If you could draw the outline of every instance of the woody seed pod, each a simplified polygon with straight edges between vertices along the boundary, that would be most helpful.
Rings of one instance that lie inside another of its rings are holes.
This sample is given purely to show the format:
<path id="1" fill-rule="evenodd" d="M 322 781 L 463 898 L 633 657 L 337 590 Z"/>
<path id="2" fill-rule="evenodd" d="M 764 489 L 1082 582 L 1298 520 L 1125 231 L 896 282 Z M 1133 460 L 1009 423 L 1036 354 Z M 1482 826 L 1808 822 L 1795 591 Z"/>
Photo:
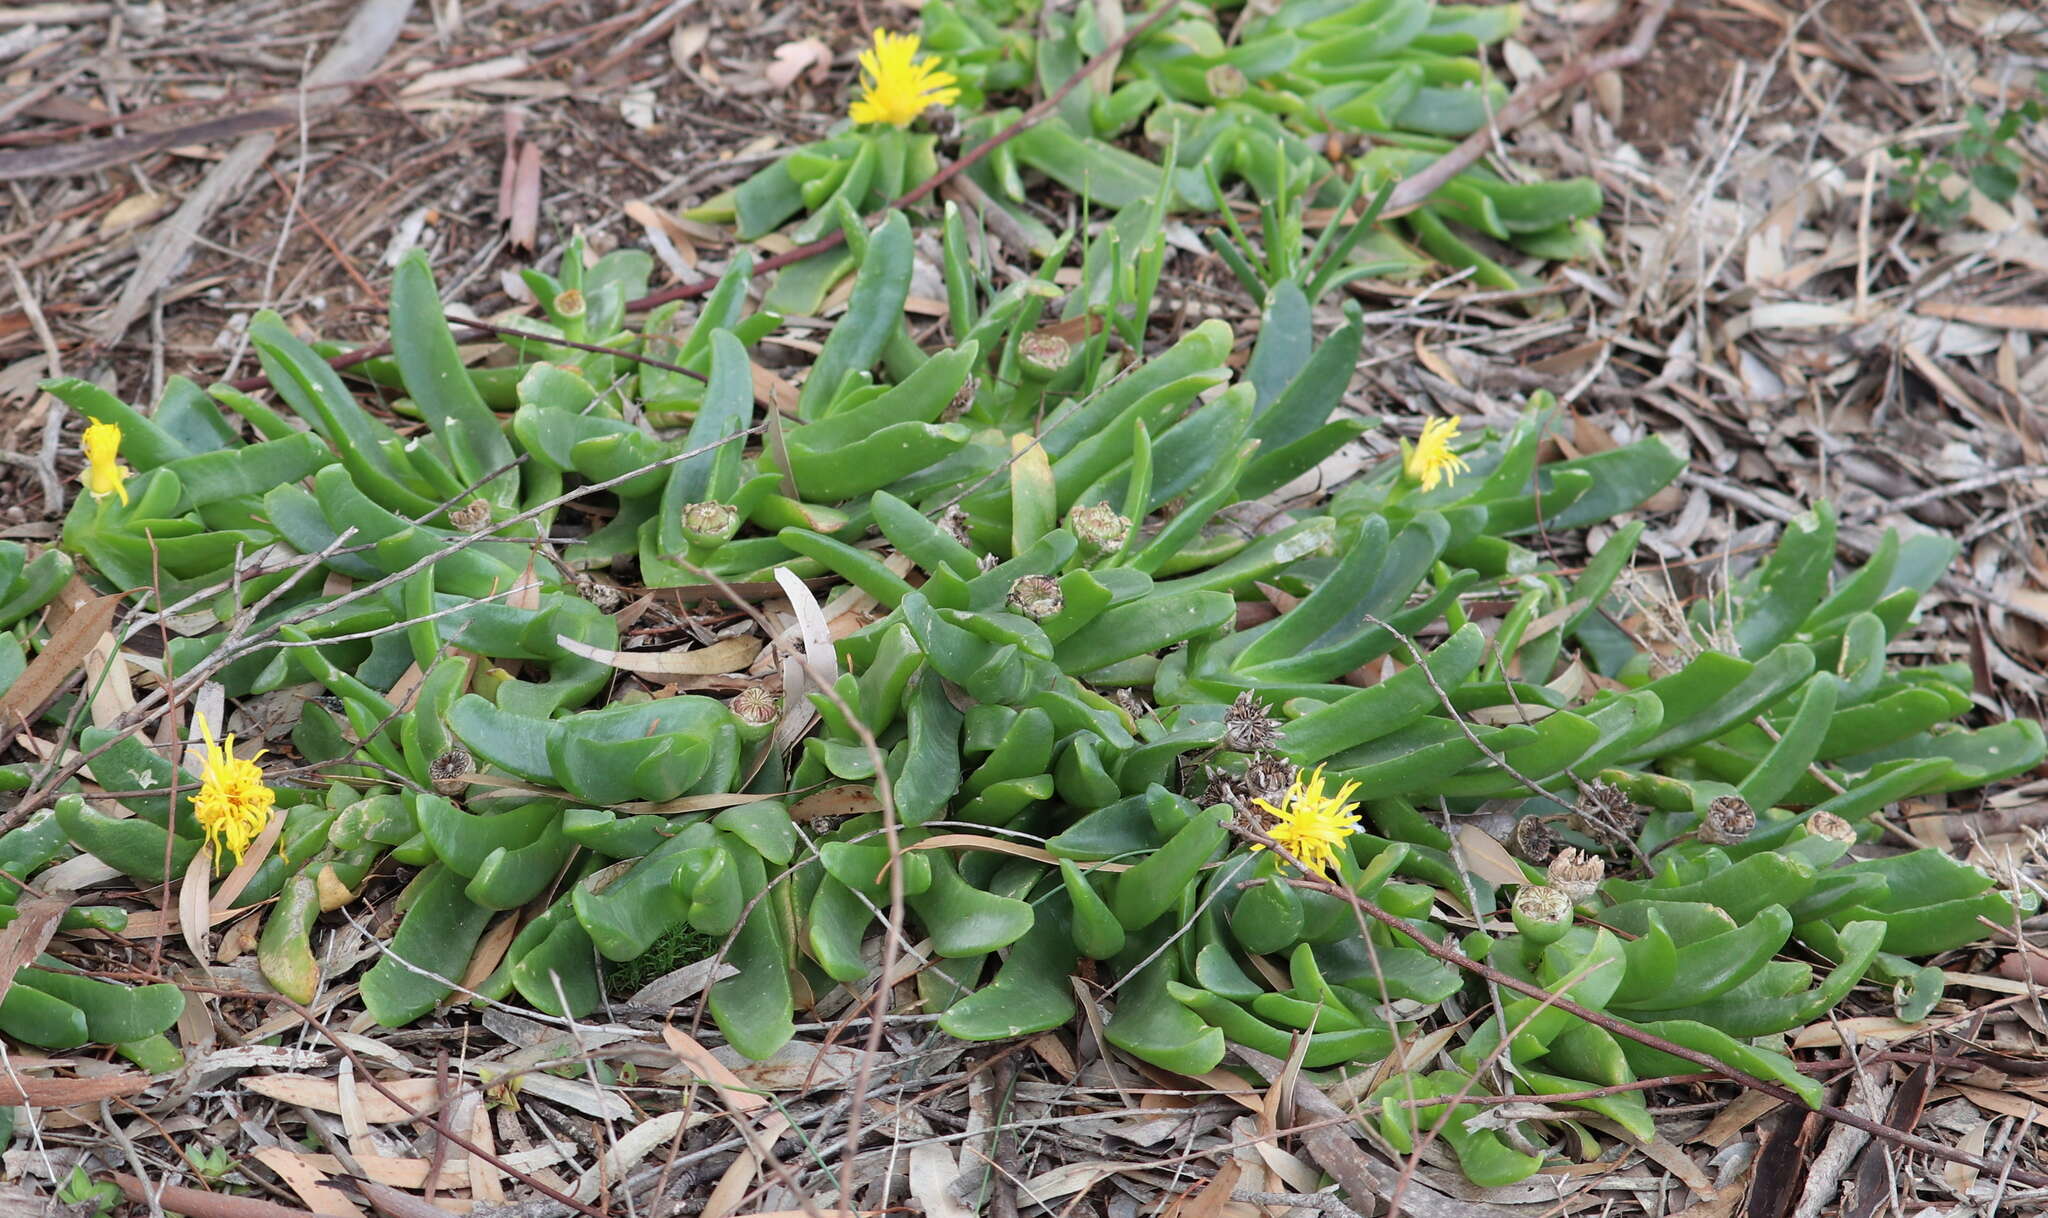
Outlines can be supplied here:
<path id="1" fill-rule="evenodd" d="M 1224 745 L 1230 751 L 1250 753 L 1271 749 L 1279 742 L 1278 722 L 1266 714 L 1264 704 L 1248 689 L 1241 692 L 1225 711 L 1224 720 L 1225 728 Z"/>
<path id="2" fill-rule="evenodd" d="M 1605 877 L 1605 864 L 1602 858 L 1568 847 L 1559 852 L 1548 865 L 1546 871 L 1549 884 L 1560 891 L 1575 905 L 1590 901 L 1597 893 L 1600 884 Z"/>
<path id="3" fill-rule="evenodd" d="M 1114 551 L 1122 546 L 1131 528 L 1131 521 L 1117 512 L 1106 501 L 1093 505 L 1077 506 L 1070 511 L 1067 519 L 1068 527 L 1084 547 L 1099 552 Z"/>
<path id="4" fill-rule="evenodd" d="M 1819 811 L 1812 814 L 1807 821 L 1805 827 L 1809 833 L 1836 841 L 1853 844 L 1856 840 L 1856 831 L 1847 821 L 1835 814 L 1824 811 Z"/>
<path id="5" fill-rule="evenodd" d="M 458 745 L 450 748 L 433 759 L 429 765 L 429 778 L 435 792 L 445 797 L 451 797 L 462 793 L 468 785 L 463 776 L 474 771 L 473 757 L 464 747 Z"/>
<path id="6" fill-rule="evenodd" d="M 1275 754 L 1262 753 L 1254 756 L 1246 767 L 1244 784 L 1250 793 L 1271 803 L 1279 803 L 1296 779 L 1298 771 L 1294 764 Z"/>
<path id="7" fill-rule="evenodd" d="M 1701 841 L 1718 846 L 1738 845 L 1746 840 L 1756 826 L 1756 816 L 1749 804 L 1738 796 L 1722 796 L 1713 800 L 1698 829 L 1698 836 Z"/>
<path id="8" fill-rule="evenodd" d="M 1064 605 L 1063 593 L 1058 583 L 1050 577 L 1039 575 L 1028 575 L 1014 581 L 1008 593 L 1006 602 L 1024 616 L 1036 621 L 1041 621 L 1060 612 Z"/>
<path id="9" fill-rule="evenodd" d="M 456 528 L 466 533 L 476 533 L 488 527 L 491 522 L 491 512 L 489 503 L 482 498 L 476 498 L 463 505 L 450 511 L 449 516 L 450 523 Z"/>
<path id="10" fill-rule="evenodd" d="M 747 724 L 761 726 L 774 722 L 779 714 L 773 697 L 763 688 L 757 685 L 741 691 L 728 705 L 730 710 Z"/>
<path id="11" fill-rule="evenodd" d="M 1544 820 L 1531 816 L 1517 820 L 1506 844 L 1511 854 L 1522 861 L 1539 866 L 1547 865 L 1557 854 L 1561 844 L 1556 834 Z"/>
<path id="12" fill-rule="evenodd" d="M 1209 69 L 1205 74 L 1205 83 L 1212 96 L 1220 101 L 1229 100 L 1242 96 L 1248 88 L 1248 80 L 1241 70 L 1230 64 L 1221 64 Z"/>
<path id="13" fill-rule="evenodd" d="M 1033 332 L 1022 336 L 1018 342 L 1017 351 L 1020 368 L 1026 377 L 1040 381 L 1048 380 L 1062 372 L 1070 365 L 1073 350 L 1067 340 L 1058 335 Z"/>
<path id="14" fill-rule="evenodd" d="M 683 510 L 683 532 L 693 544 L 708 547 L 721 545 L 736 535 L 740 524 L 739 512 L 734 505 L 716 501 L 706 501 L 689 504 Z"/>

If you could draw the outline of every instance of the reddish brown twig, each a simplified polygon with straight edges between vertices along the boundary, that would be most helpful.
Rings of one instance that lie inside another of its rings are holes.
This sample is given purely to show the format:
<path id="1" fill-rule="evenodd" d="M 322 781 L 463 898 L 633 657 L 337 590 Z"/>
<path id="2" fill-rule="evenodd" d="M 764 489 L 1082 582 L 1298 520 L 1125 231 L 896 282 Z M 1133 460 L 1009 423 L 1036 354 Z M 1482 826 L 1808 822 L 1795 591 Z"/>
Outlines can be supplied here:
<path id="1" fill-rule="evenodd" d="M 435 1113 L 419 1111 L 384 1083 L 364 1060 L 309 1008 L 283 995 L 254 993 L 219 987 L 180 983 L 179 988 L 188 992 L 243 999 L 255 998 L 289 1007 L 296 1015 L 333 1044 L 355 1066 L 359 1080 L 367 1083 L 411 1121 L 426 1126 L 446 1142 L 450 1143 L 548 1198 L 590 1218 L 607 1218 L 603 1210 L 577 1199 L 522 1170 L 452 1128 Z M 164 1208 L 194 1215 L 212 1215 L 216 1218 L 243 1218 L 216 1208 L 211 1211 L 176 1205 L 166 1194 Z M 298 1212 L 271 1205 L 270 1218 Z M 252 1212 L 246 1218 L 265 1218 Z"/>
<path id="2" fill-rule="evenodd" d="M 1092 74 L 1112 62 L 1132 43 L 1178 9 L 1176 5 L 1167 3 L 1085 63 L 1060 86 L 1005 127 L 942 168 L 930 178 L 889 203 L 888 208 L 899 208 L 915 203 L 992 153 L 995 149 L 1049 116 L 1072 90 Z M 755 274 L 781 267 L 838 247 L 846 240 L 842 231 L 835 230 L 822 238 L 763 261 L 755 267 Z M 629 304 L 629 309 L 640 309 L 708 293 L 718 281 L 709 278 L 663 290 Z"/>
<path id="3" fill-rule="evenodd" d="M 132 1202 L 147 1205 L 153 1194 L 164 1210 L 189 1215 L 193 1218 L 316 1218 L 310 1212 L 254 1197 L 244 1197 L 168 1184 L 153 1188 L 137 1177 L 123 1173 L 115 1173 L 111 1179 Z"/>
<path id="4" fill-rule="evenodd" d="M 1632 66 L 1646 55 L 1674 0 L 1650 0 L 1628 43 L 1612 51 L 1577 60 L 1514 94 L 1484 127 L 1467 136 L 1456 147 L 1396 187 L 1381 215 L 1389 218 L 1414 210 L 1445 184 L 1478 161 L 1500 132 L 1512 129 L 1531 117 L 1549 98 L 1597 74 Z"/>
<path id="5" fill-rule="evenodd" d="M 943 167 L 929 179 L 888 203 L 887 210 L 914 204 L 1053 112 L 1060 102 L 1094 72 L 1111 63 L 1129 45 L 1177 10 L 1177 6 L 1167 3 L 1085 63 L 1059 87 L 1004 128 Z M 839 247 L 846 240 L 843 231 L 835 230 L 820 238 L 758 262 L 751 270 L 757 276 Z M 672 301 L 698 297 L 711 291 L 719 280 L 706 278 L 664 289 L 628 303 L 628 311 L 640 311 Z M 388 339 L 327 360 L 337 371 L 388 354 L 391 349 Z M 249 393 L 267 385 L 267 376 L 256 375 L 234 383 L 236 389 Z M 483 330 L 458 331 L 457 341 L 468 341 L 484 336 Z"/>
<path id="6" fill-rule="evenodd" d="M 700 382 L 708 383 L 708 376 L 687 367 L 628 350 L 580 342 L 486 322 L 475 319 L 450 317 L 451 323 L 494 335 L 515 337 L 592 353 L 609 355 L 688 376 Z"/>
<path id="7" fill-rule="evenodd" d="M 1804 1106 L 1806 1102 L 1790 1089 L 1739 1070 L 1703 1052 L 1679 1045 L 1610 1015 L 1589 1008 L 1492 967 L 1428 938 L 1400 919 L 1342 885 L 1306 876 L 1288 877 L 1294 886 L 1325 893 L 1351 904 L 1355 909 L 1408 939 L 1434 957 L 1517 993 L 1547 1002 L 1611 1033 L 1692 1063 L 1743 1086 L 1788 1103 Z M 2030 1187 L 2048 1187 L 2048 1174 L 2008 1166 L 1976 1154 L 1924 1138 L 1825 1102 L 1813 1110 L 1827 1119 L 1850 1126 L 1910 1150 L 1996 1174 L 2009 1172 L 2009 1178 Z"/>

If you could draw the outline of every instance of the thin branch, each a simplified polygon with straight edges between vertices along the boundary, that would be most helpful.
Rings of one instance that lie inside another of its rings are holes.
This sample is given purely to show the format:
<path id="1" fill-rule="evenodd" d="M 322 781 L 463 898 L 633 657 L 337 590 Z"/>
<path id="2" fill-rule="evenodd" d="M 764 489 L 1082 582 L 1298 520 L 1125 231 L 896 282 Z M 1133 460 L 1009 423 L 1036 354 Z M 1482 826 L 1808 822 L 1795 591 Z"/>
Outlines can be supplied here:
<path id="1" fill-rule="evenodd" d="M 1115 63 L 1125 48 L 1179 10 L 1177 4 L 1168 2 L 1084 64 L 1059 87 L 1004 128 L 946 165 L 930 178 L 891 201 L 884 210 L 902 208 L 919 201 L 1053 113 L 1063 99 L 1101 67 Z M 845 241 L 844 231 L 834 229 L 823 237 L 755 263 L 750 273 L 757 276 L 840 247 Z M 695 298 L 709 293 L 720 282 L 714 277 L 662 289 L 625 305 L 628 312 L 642 311 L 670 301 Z M 344 369 L 391 353 L 388 339 L 326 360 L 333 369 Z M 267 385 L 268 378 L 258 375 L 236 382 L 233 388 L 250 393 Z M 491 331 L 474 329 L 456 334 L 457 341 L 470 341 Z M 607 348 L 597 348 L 609 354 L 626 354 Z M 460 324 L 475 326 L 479 324 L 468 320 Z"/>
<path id="2" fill-rule="evenodd" d="M 1408 939 L 1435 958 L 1531 998 L 1547 1002 L 1609 1032 L 1686 1061 L 1783 1102 L 1805 1106 L 1805 1100 L 1786 1087 L 1746 1073 L 1707 1054 L 1670 1041 L 1603 1012 L 1596 1011 L 1499 970 L 1429 938 L 1404 921 L 1342 885 L 1307 876 L 1289 876 L 1290 884 L 1349 902 L 1362 913 Z M 1944 1145 L 1825 1102 L 1812 1110 L 1827 1118 L 1862 1130 L 1910 1150 L 1996 1174 L 2008 1166 L 1977 1154 Z M 2014 1169 L 2011 1178 L 2031 1187 L 2048 1187 L 2048 1173 Z"/>
<path id="3" fill-rule="evenodd" d="M 1493 117 L 1492 122 L 1468 136 L 1452 150 L 1396 187 L 1382 214 L 1391 217 L 1413 211 L 1450 180 L 1480 160 L 1500 132 L 1514 128 L 1533 116 L 1552 96 L 1598 74 L 1631 66 L 1643 59 L 1672 6 L 1674 0 L 1650 0 L 1628 43 L 1618 49 L 1576 61 L 1515 94 Z"/>

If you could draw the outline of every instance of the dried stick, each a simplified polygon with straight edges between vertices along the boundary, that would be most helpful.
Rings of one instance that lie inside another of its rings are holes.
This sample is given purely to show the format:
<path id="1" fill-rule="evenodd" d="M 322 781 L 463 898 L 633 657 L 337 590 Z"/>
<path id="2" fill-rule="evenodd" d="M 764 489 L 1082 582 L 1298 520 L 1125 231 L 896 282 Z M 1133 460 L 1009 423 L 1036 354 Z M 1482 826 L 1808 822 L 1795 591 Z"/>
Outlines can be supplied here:
<path id="1" fill-rule="evenodd" d="M 1469 135 L 1452 150 L 1396 187 L 1381 215 L 1390 217 L 1412 211 L 1458 174 L 1479 161 L 1500 131 L 1512 129 L 1529 119 L 1548 99 L 1594 75 L 1631 66 L 1643 59 L 1672 6 L 1673 0 L 1650 0 L 1628 43 L 1621 48 L 1575 61 L 1514 95 L 1494 116 L 1487 126 Z"/>
<path id="2" fill-rule="evenodd" d="M 1058 88 L 1001 130 L 944 166 L 930 178 L 890 202 L 887 208 L 900 208 L 919 201 L 1052 113 L 1062 100 L 1094 72 L 1115 62 L 1121 51 L 1179 9 L 1177 4 L 1168 2 L 1084 64 Z M 844 232 L 836 229 L 821 238 L 756 263 L 751 272 L 756 276 L 837 248 L 845 242 Z M 627 303 L 628 311 L 640 311 L 672 301 L 707 295 L 717 284 L 717 278 L 707 278 L 665 289 Z M 340 370 L 390 353 L 388 339 L 327 360 L 330 366 Z M 266 376 L 253 376 L 234 383 L 234 388 L 249 393 L 268 384 Z M 457 341 L 470 341 L 485 335 L 483 331 L 457 332 Z"/>
<path id="3" fill-rule="evenodd" d="M 164 1185 L 154 1188 L 134 1175 L 115 1173 L 112 1180 L 132 1202 L 147 1205 L 154 1199 L 166 1210 L 199 1218 L 316 1218 L 308 1211 L 253 1197 L 244 1197 L 174 1185 Z"/>
<path id="4" fill-rule="evenodd" d="M 708 376 L 687 367 L 624 349 L 580 342 L 486 322 L 471 318 L 449 317 L 450 324 L 467 327 L 490 335 L 507 336 L 593 353 L 615 356 L 637 363 L 685 375 L 703 383 L 708 383 Z"/>
<path id="5" fill-rule="evenodd" d="M 1697 1065 L 1748 1088 L 1803 1108 L 1805 1101 L 1789 1089 L 1732 1067 L 1704 1052 L 1679 1045 L 1605 1013 L 1598 1012 L 1501 971 L 1432 940 L 1373 902 L 1339 884 L 1305 875 L 1288 877 L 1288 882 L 1300 888 L 1320 892 L 1351 904 L 1355 909 L 1408 939 L 1433 957 L 1523 995 L 1545 1001 L 1609 1032 Z M 1920 1153 L 1998 1174 L 2006 1167 L 1982 1156 L 1921 1137 L 1835 1105 L 1823 1104 L 1812 1110 L 1825 1117 Z M 2048 1187 L 2048 1173 L 2014 1169 L 2009 1177 L 2030 1187 Z"/>
<path id="6" fill-rule="evenodd" d="M 378 1077 L 374 1070 L 311 1009 L 283 995 L 263 995 L 265 999 L 288 1007 L 304 1022 L 330 1041 L 357 1068 L 359 1077 L 407 1117 L 410 1122 L 425 1126 L 447 1143 L 452 1144 L 548 1198 L 590 1218 L 608 1218 L 604 1211 L 593 1205 L 584 1203 L 522 1170 L 450 1127 L 437 1113 L 416 1109 Z M 197 1216 L 210 1214 L 222 1218 L 238 1218 L 219 1209 L 192 1209 L 174 1203 L 168 1193 L 175 1191 L 194 1192 L 167 1188 L 163 1199 L 167 1208 Z M 220 997 L 249 997 L 245 992 L 210 986 L 181 984 L 180 988 L 188 992 L 210 994 Z M 271 1212 L 298 1213 L 273 1205 Z M 263 1218 L 252 1212 L 247 1218 Z M 198 1193 L 203 1198 L 217 1195 Z"/>

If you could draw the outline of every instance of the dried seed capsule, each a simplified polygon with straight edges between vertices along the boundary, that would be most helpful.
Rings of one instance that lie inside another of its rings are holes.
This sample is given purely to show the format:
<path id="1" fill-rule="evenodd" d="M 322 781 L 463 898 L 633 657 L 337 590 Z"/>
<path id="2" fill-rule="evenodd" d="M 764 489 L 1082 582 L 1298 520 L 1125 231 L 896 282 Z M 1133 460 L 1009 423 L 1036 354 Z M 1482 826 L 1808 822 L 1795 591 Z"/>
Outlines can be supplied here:
<path id="1" fill-rule="evenodd" d="M 964 547 L 971 544 L 966 526 L 966 511 L 957 504 L 946 507 L 937 523 L 957 542 Z"/>
<path id="2" fill-rule="evenodd" d="M 1043 381 L 1057 376 L 1069 366 L 1072 356 L 1072 349 L 1068 341 L 1058 335 L 1033 332 L 1020 337 L 1017 350 L 1020 369 L 1027 378 Z"/>
<path id="3" fill-rule="evenodd" d="M 1292 763 L 1278 755 L 1262 753 L 1254 756 L 1247 765 L 1244 780 L 1245 787 L 1254 796 L 1278 804 L 1296 780 L 1299 769 Z"/>
<path id="4" fill-rule="evenodd" d="M 1221 64 L 1209 69 L 1205 74 L 1205 83 L 1210 93 L 1218 100 L 1229 100 L 1242 96 L 1248 88 L 1248 82 L 1244 73 L 1233 65 Z"/>
<path id="5" fill-rule="evenodd" d="M 1806 828 L 1809 833 L 1837 841 L 1853 844 L 1857 836 L 1854 827 L 1838 815 L 1824 811 L 1819 811 L 1812 814 L 1806 822 Z"/>
<path id="6" fill-rule="evenodd" d="M 627 597 L 625 591 L 617 586 L 586 577 L 577 577 L 574 585 L 577 592 L 585 599 L 606 613 L 614 612 L 626 605 Z"/>
<path id="7" fill-rule="evenodd" d="M 1206 805 L 1225 804 L 1232 808 L 1241 818 L 1249 816 L 1252 796 L 1245 783 L 1235 775 L 1215 767 L 1204 767 L 1204 775 L 1206 786 L 1203 801 Z"/>
<path id="8" fill-rule="evenodd" d="M 693 544 L 709 547 L 720 545 L 729 540 L 737 533 L 740 523 L 739 513 L 734 505 L 716 501 L 706 501 L 689 504 L 683 510 L 683 532 Z"/>
<path id="9" fill-rule="evenodd" d="M 1605 877 L 1605 864 L 1602 858 L 1568 847 L 1560 851 L 1548 864 L 1546 871 L 1549 884 L 1561 892 L 1575 905 L 1589 901 L 1597 894 L 1599 886 Z"/>
<path id="10" fill-rule="evenodd" d="M 474 771 L 474 760 L 468 750 L 458 745 L 450 748 L 433 759 L 429 765 L 429 777 L 434 791 L 443 796 L 451 797 L 461 793 L 469 786 L 464 776 Z"/>
<path id="11" fill-rule="evenodd" d="M 1543 885 L 1521 885 L 1512 902 L 1512 919 L 1517 929 L 1531 944 L 1539 946 L 1555 942 L 1572 926 L 1574 903 L 1567 894 L 1557 888 Z"/>
<path id="12" fill-rule="evenodd" d="M 731 711 L 746 723 L 756 726 L 762 726 L 774 722 L 779 714 L 774 698 L 761 686 L 756 685 L 743 690 L 728 704 Z"/>
<path id="13" fill-rule="evenodd" d="M 480 532 L 491 524 L 491 511 L 489 503 L 481 498 L 476 498 L 463 505 L 450 511 L 449 516 L 450 523 L 456 528 L 464 532 L 473 533 Z"/>
<path id="14" fill-rule="evenodd" d="M 1050 577 L 1039 575 L 1027 575 L 1012 583 L 1006 602 L 1024 616 L 1036 621 L 1041 621 L 1060 612 L 1064 605 L 1063 593 L 1058 583 Z"/>
<path id="15" fill-rule="evenodd" d="M 943 421 L 954 421 L 971 408 L 978 394 L 980 383 L 978 378 L 969 376 L 953 396 L 942 415 Z M 958 508 L 948 509 L 949 514 Z"/>
<path id="16" fill-rule="evenodd" d="M 1723 796 L 1713 800 L 1698 829 L 1698 836 L 1701 841 L 1718 846 L 1738 845 L 1747 839 L 1756 826 L 1756 816 L 1749 804 L 1738 796 Z"/>
<path id="17" fill-rule="evenodd" d="M 1598 778 L 1584 785 L 1579 807 L 1583 810 L 1605 813 L 1622 813 L 1633 810 L 1633 803 L 1625 793 L 1617 787 Z"/>
<path id="18" fill-rule="evenodd" d="M 1099 552 L 1114 551 L 1122 546 L 1131 529 L 1131 521 L 1117 512 L 1106 501 L 1093 505 L 1077 506 L 1070 511 L 1067 519 L 1068 527 L 1084 547 Z"/>
<path id="19" fill-rule="evenodd" d="M 1264 704 L 1248 689 L 1241 692 L 1226 710 L 1224 718 L 1225 728 L 1224 745 L 1230 751 L 1250 753 L 1271 749 L 1279 742 L 1278 721 L 1266 715 Z"/>
<path id="20" fill-rule="evenodd" d="M 1556 834 L 1545 820 L 1539 817 L 1530 816 L 1517 820 L 1505 845 L 1516 858 L 1536 866 L 1546 866 L 1558 853 L 1561 843 Z"/>
<path id="21" fill-rule="evenodd" d="M 1609 784 L 1596 780 L 1586 785 L 1577 809 L 1566 822 L 1570 828 L 1587 836 L 1609 849 L 1621 849 L 1633 843 L 1642 826 L 1642 814 L 1624 792 Z"/>

